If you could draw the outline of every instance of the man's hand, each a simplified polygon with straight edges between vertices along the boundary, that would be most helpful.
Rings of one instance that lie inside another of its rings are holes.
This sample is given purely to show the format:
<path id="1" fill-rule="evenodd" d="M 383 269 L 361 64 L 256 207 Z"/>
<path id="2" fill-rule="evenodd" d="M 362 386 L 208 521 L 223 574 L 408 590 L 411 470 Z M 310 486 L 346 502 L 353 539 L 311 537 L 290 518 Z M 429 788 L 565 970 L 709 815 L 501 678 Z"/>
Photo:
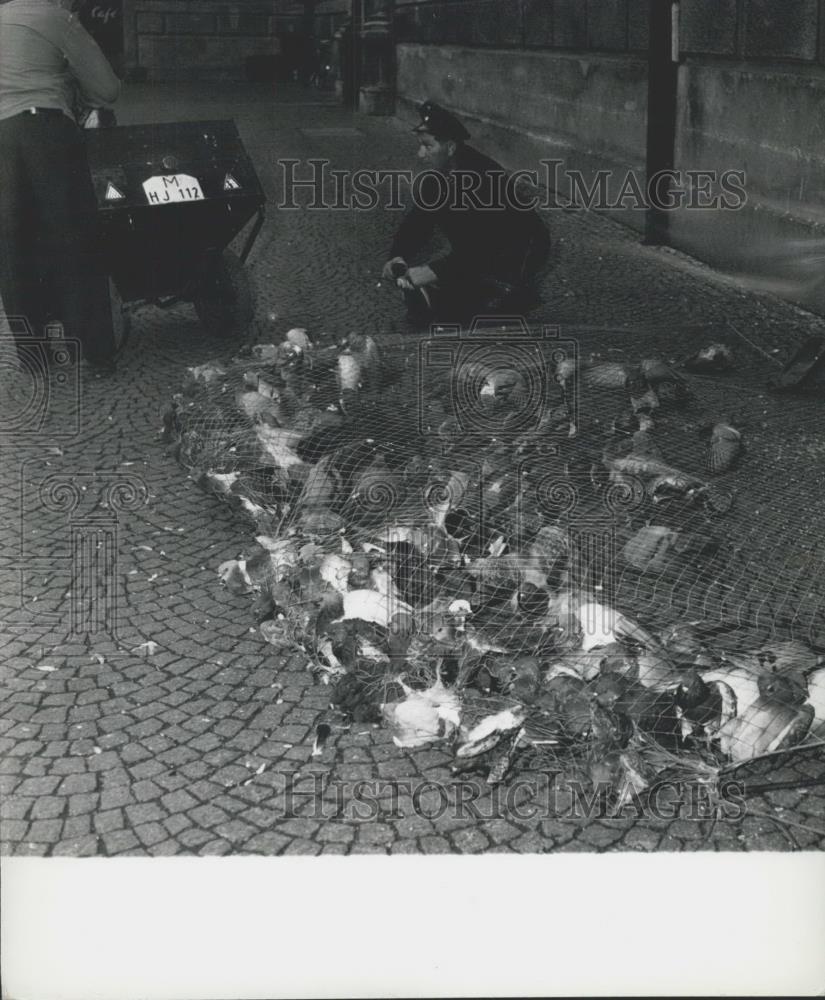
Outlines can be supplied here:
<path id="1" fill-rule="evenodd" d="M 409 268 L 405 276 L 412 287 L 416 288 L 425 287 L 437 283 L 438 278 L 434 271 L 427 265 L 420 266 Z"/>
<path id="2" fill-rule="evenodd" d="M 393 281 L 406 274 L 407 270 L 407 263 L 402 257 L 394 257 L 385 264 L 382 271 L 382 279 L 388 281 Z"/>

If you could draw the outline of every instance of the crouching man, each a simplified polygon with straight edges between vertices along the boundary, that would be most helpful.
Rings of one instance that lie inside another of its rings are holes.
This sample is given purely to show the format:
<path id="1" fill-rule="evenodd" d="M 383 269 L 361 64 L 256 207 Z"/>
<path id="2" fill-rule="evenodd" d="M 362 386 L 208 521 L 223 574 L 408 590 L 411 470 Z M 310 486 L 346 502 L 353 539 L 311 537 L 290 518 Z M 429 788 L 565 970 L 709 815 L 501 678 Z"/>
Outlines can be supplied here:
<path id="1" fill-rule="evenodd" d="M 515 314 L 527 311 L 538 303 L 537 285 L 549 258 L 550 238 L 546 226 L 524 196 L 517 191 L 501 165 L 465 143 L 470 134 L 455 115 L 429 100 L 419 107 L 421 122 L 413 131 L 419 136 L 418 169 L 413 189 L 413 206 L 406 214 L 394 240 L 382 277 L 402 289 L 410 318 L 416 322 L 465 322 L 477 315 Z M 409 261 L 423 250 L 437 231 L 449 241 L 449 254 L 412 267 Z"/>

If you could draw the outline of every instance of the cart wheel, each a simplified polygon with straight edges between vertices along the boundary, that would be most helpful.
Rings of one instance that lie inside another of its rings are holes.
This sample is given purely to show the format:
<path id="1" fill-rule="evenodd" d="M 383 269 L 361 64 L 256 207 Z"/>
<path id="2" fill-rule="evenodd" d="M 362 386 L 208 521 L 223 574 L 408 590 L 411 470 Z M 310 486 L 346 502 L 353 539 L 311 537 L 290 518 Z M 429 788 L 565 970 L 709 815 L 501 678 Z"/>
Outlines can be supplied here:
<path id="1" fill-rule="evenodd" d="M 113 280 L 109 277 L 109 291 L 116 355 L 122 353 L 128 343 L 131 334 L 132 320 L 131 314 L 124 304 L 122 299 Z"/>
<path id="2" fill-rule="evenodd" d="M 254 299 L 250 278 L 243 263 L 232 250 L 226 250 L 209 267 L 194 299 L 194 306 L 199 319 L 209 333 L 221 337 L 229 337 L 244 334 L 252 321 L 254 313 Z"/>

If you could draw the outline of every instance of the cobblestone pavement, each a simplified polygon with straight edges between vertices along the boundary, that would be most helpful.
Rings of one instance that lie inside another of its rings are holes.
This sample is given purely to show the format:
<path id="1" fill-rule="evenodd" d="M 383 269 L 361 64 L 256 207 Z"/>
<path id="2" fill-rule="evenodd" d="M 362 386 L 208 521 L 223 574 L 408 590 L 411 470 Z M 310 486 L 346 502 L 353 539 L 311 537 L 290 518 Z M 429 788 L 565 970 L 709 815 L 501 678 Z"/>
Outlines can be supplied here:
<path id="1" fill-rule="evenodd" d="M 4 853 L 22 855 L 309 854 L 517 851 L 779 850 L 825 846 L 825 798 L 820 787 L 781 790 L 749 799 L 749 813 L 737 823 L 655 818 L 580 820 L 540 809 L 552 786 L 546 775 L 529 773 L 500 795 L 482 784 L 460 806 L 444 806 L 457 790 L 443 750 L 399 751 L 384 730 L 362 725 L 333 735 L 321 758 L 310 757 L 315 720 L 328 703 L 328 689 L 317 685 L 301 652 L 280 660 L 254 629 L 248 600 L 220 588 L 215 568 L 241 551 L 250 531 L 225 504 L 199 490 L 165 452 L 158 437 L 162 411 L 189 366 L 226 353 L 228 346 L 204 335 L 188 305 L 163 311 L 145 307 L 135 315 L 133 338 L 116 376 L 69 379 L 8 395 L 0 486 L 4 531 L 0 562 L 3 667 L 0 730 L 0 838 Z M 120 122 L 234 117 L 271 200 L 268 219 L 250 259 L 262 315 L 274 310 L 280 330 L 299 324 L 313 331 L 380 330 L 390 345 L 405 333 L 396 300 L 376 285 L 385 247 L 398 217 L 391 212 L 276 211 L 281 179 L 278 158 L 329 157 L 334 167 L 406 165 L 413 150 L 407 129 L 396 122 L 350 115 L 316 92 L 294 91 L 275 98 L 264 87 L 131 88 L 123 103 Z M 768 354 L 823 328 L 823 321 L 775 300 L 753 296 L 672 251 L 641 247 L 635 236 L 605 218 L 557 211 L 551 221 L 558 255 L 539 321 L 610 327 L 612 332 L 580 332 L 585 343 L 616 350 L 683 350 L 695 329 L 730 336 L 729 322 Z M 816 441 L 817 403 L 786 404 L 796 443 Z M 767 781 L 822 777 L 822 759 L 811 757 L 771 773 Z M 738 384 L 741 395 L 762 384 L 771 364 L 756 351 L 749 356 L 754 382 Z M 767 462 L 764 475 L 783 476 Z"/>

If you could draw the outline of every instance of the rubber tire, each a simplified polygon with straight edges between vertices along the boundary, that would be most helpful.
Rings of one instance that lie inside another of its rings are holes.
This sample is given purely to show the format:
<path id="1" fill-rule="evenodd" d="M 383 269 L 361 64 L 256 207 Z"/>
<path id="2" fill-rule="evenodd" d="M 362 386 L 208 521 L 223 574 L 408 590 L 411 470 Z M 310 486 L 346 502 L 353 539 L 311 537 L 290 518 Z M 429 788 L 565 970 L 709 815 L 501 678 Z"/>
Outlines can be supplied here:
<path id="1" fill-rule="evenodd" d="M 129 341 L 132 328 L 132 317 L 131 313 L 124 304 L 113 280 L 109 277 L 109 290 L 115 346 L 115 357 L 123 352 Z"/>
<path id="2" fill-rule="evenodd" d="M 223 338 L 235 337 L 244 335 L 252 322 L 254 314 L 254 295 L 250 279 L 244 264 L 233 251 L 227 249 L 208 266 L 206 274 L 193 300 L 194 306 L 199 319 L 209 334 Z"/>

